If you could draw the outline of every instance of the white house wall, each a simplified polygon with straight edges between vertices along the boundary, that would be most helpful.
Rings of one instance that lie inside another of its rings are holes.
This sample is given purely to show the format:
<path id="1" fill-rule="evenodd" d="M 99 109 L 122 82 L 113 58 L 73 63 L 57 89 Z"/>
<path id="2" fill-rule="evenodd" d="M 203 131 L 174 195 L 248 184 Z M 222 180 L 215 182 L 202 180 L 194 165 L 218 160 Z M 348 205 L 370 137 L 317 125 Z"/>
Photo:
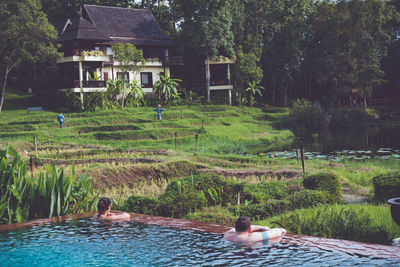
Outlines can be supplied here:
<path id="1" fill-rule="evenodd" d="M 169 67 L 155 66 L 154 67 L 155 64 L 148 66 L 147 65 L 140 70 L 134 73 L 131 71 L 129 71 L 129 82 L 132 84 L 133 80 L 137 80 L 140 84 L 140 72 L 152 72 L 152 76 L 153 86 L 156 81 L 160 80 L 159 74 L 163 72 L 167 72 L 170 73 Z M 116 67 L 106 66 L 101 69 L 99 67 L 97 70 L 98 75 L 103 79 L 104 77 L 104 72 L 108 72 L 108 78 L 111 79 L 116 79 L 117 77 L 117 72 L 122 72 Z M 147 93 L 153 92 L 153 88 L 143 88 L 143 91 Z"/>

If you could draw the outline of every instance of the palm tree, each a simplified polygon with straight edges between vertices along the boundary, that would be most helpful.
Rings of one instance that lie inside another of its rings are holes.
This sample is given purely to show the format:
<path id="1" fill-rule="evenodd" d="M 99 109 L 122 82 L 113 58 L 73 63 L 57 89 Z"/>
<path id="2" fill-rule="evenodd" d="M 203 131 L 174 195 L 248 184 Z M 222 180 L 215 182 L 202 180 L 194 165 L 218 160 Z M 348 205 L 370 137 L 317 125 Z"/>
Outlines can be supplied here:
<path id="1" fill-rule="evenodd" d="M 258 94 L 261 96 L 262 96 L 262 94 L 261 90 L 264 90 L 264 87 L 257 85 L 256 81 L 253 80 L 252 82 L 248 82 L 248 88 L 246 88 L 246 91 L 250 91 L 249 102 L 249 106 L 252 107 L 253 105 L 255 95 Z"/>
<path id="2" fill-rule="evenodd" d="M 161 105 L 162 104 L 164 100 L 167 104 L 169 100 L 173 98 L 179 98 L 178 91 L 177 92 L 178 82 L 182 82 L 181 81 L 180 79 L 174 79 L 169 76 L 168 72 L 165 72 L 165 74 L 160 74 L 160 80 L 156 81 L 154 85 L 154 92 L 158 97 Z"/>

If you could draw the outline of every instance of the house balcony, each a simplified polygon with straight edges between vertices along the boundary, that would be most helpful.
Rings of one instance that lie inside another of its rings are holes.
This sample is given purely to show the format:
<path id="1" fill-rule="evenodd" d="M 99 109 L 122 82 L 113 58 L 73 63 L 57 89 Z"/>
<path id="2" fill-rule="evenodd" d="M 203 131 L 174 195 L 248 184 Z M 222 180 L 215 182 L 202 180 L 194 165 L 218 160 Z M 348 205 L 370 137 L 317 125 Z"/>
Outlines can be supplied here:
<path id="1" fill-rule="evenodd" d="M 106 81 L 99 80 L 97 81 L 82 81 L 82 91 L 85 92 L 99 92 L 106 91 Z M 63 91 L 68 91 L 76 93 L 81 93 L 80 82 L 79 80 L 74 80 L 74 81 L 62 83 L 59 89 Z"/>
<path id="2" fill-rule="evenodd" d="M 228 79 L 224 79 L 224 80 L 213 81 L 212 79 L 210 82 L 210 90 L 231 90 L 233 89 L 233 85 L 231 83 Z"/>
<path id="3" fill-rule="evenodd" d="M 110 57 L 105 55 L 101 56 L 82 55 L 78 56 L 69 56 L 58 59 L 57 62 L 58 64 L 62 63 L 73 62 L 85 62 L 83 61 L 92 62 L 108 62 L 110 61 Z"/>

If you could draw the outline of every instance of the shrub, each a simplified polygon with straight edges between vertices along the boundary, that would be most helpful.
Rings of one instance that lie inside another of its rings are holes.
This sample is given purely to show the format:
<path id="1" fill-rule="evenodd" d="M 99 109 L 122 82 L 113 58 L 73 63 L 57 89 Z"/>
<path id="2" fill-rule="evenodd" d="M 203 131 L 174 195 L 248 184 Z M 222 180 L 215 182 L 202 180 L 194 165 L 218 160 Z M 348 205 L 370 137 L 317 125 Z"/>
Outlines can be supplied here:
<path id="1" fill-rule="evenodd" d="M 330 203 L 334 203 L 336 199 L 330 193 L 326 191 L 314 190 L 306 190 L 302 191 L 296 192 L 288 198 L 290 201 L 292 206 L 292 210 L 302 208 L 304 208 L 316 206 L 321 204 Z"/>
<path id="2" fill-rule="evenodd" d="M 217 206 L 212 206 L 210 207 L 206 207 L 200 210 L 201 211 L 193 212 L 188 214 L 183 218 L 190 220 L 206 222 L 230 225 L 234 225 L 237 219 L 237 216 L 236 216 L 231 212 L 224 208 Z"/>
<path id="3" fill-rule="evenodd" d="M 304 136 L 310 133 L 320 132 L 329 125 L 329 121 L 328 116 L 322 109 L 319 105 L 314 105 L 309 101 L 305 99 L 298 99 L 293 102 L 292 108 L 287 119 L 289 126 L 297 136 Z"/>
<path id="4" fill-rule="evenodd" d="M 147 197 L 133 195 L 127 199 L 121 206 L 121 210 L 131 212 L 139 213 L 143 214 L 158 215 L 160 214 L 160 207 L 159 202 L 157 198 Z"/>
<path id="5" fill-rule="evenodd" d="M 372 180 L 373 185 L 374 189 L 374 198 L 379 201 L 385 201 L 388 199 L 396 197 L 400 197 L 400 172 L 396 171 L 398 172 L 391 172 L 374 177 Z"/>
<path id="6" fill-rule="evenodd" d="M 318 173 L 306 176 L 303 181 L 303 184 L 306 189 L 317 190 L 325 190 L 329 192 L 333 197 L 333 200 L 337 201 L 341 201 L 342 199 L 342 193 L 341 191 L 342 187 L 340 179 L 337 175 L 331 172 L 322 172 Z"/>
<path id="7" fill-rule="evenodd" d="M 260 204 L 242 205 L 238 207 L 234 208 L 232 206 L 231 211 L 235 211 L 237 215 L 243 215 L 248 216 L 256 220 L 261 220 L 278 214 L 283 213 L 292 209 L 290 202 L 287 200 L 279 200 L 271 199 L 264 202 L 266 203 Z"/>
<path id="8" fill-rule="evenodd" d="M 252 201 L 256 203 L 263 203 L 265 200 L 270 199 L 281 199 L 287 196 L 287 192 L 285 192 L 284 187 L 285 187 L 283 183 L 271 182 L 260 182 L 262 183 L 254 184 L 246 184 L 244 188 L 244 193 L 245 193 L 250 196 Z"/>
<path id="9" fill-rule="evenodd" d="M 375 118 L 374 117 L 366 112 L 363 108 L 359 107 L 343 107 L 339 108 L 333 109 L 329 111 L 331 118 L 330 126 L 333 127 L 343 126 L 347 126 L 355 124 L 363 124 L 371 121 Z"/>

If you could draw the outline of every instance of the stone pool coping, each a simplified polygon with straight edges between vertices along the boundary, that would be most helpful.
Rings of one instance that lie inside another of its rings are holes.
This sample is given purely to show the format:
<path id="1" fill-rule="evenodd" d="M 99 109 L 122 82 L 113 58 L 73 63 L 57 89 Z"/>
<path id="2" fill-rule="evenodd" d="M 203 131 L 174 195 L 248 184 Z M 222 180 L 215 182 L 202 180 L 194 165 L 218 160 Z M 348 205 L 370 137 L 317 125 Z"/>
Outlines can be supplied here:
<path id="1" fill-rule="evenodd" d="M 280 242 L 295 245 L 318 248 L 323 250 L 343 252 L 349 254 L 373 258 L 400 259 L 400 247 L 383 245 L 344 240 L 327 238 L 293 234 L 286 234 Z M 130 213 L 131 217 L 130 221 L 178 228 L 192 230 L 210 232 L 221 234 L 232 228 L 231 226 L 180 219 L 176 219 L 164 217 Z M 86 219 L 93 216 L 95 212 L 89 212 L 72 215 L 40 219 L 19 223 L 0 225 L 0 232 L 17 230 L 30 227 L 47 225 L 53 223 L 81 219 Z"/>

